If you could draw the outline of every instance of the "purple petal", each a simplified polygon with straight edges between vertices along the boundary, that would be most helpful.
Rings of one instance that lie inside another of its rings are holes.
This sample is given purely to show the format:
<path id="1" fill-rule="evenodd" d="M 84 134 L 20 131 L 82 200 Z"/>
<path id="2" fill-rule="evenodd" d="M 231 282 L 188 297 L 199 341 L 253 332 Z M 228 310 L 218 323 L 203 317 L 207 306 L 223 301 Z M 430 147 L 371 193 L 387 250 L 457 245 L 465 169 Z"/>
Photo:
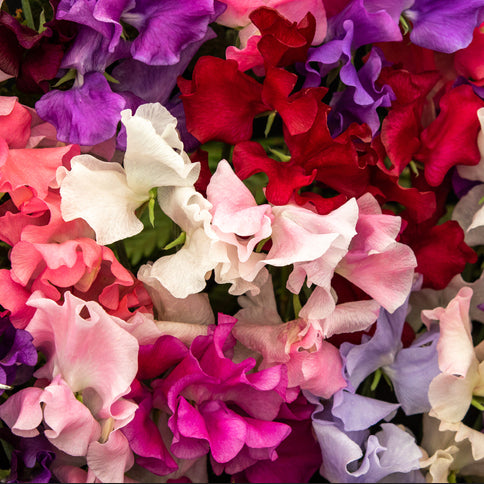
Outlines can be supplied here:
<path id="1" fill-rule="evenodd" d="M 172 65 L 179 62 L 181 53 L 185 47 L 194 42 L 200 41 L 205 37 L 209 24 L 216 15 L 213 0 L 165 0 L 161 2 L 154 0 L 139 0 L 134 9 L 125 14 L 124 19 L 139 31 L 139 35 L 133 42 L 131 51 L 133 58 L 150 65 Z"/>
<path id="2" fill-rule="evenodd" d="M 405 16 L 412 21 L 413 28 L 410 34 L 411 41 L 417 45 L 433 50 L 446 53 L 452 53 L 469 45 L 472 40 L 474 28 L 480 25 L 484 18 L 484 0 L 470 0 L 463 2 L 452 0 L 416 0 L 412 7 L 405 12 Z"/>
<path id="3" fill-rule="evenodd" d="M 392 381 L 397 398 L 406 414 L 410 415 L 429 412 L 431 408 L 428 398 L 428 390 L 430 383 L 435 376 L 440 373 L 438 365 L 438 357 L 436 345 L 439 335 L 439 331 L 433 331 L 424 334 L 412 343 L 410 347 L 402 349 L 397 355 L 393 364 L 385 368 L 385 372 L 389 375 Z"/>
<path id="4" fill-rule="evenodd" d="M 125 100 L 119 94 L 113 93 L 106 79 L 102 74 L 96 72 L 85 75 L 83 85 L 66 91 L 53 90 L 42 97 L 36 104 L 36 111 L 42 119 L 51 123 L 56 127 L 59 141 L 91 146 L 102 142 L 114 136 L 116 132 L 117 125 L 121 118 L 120 114 L 125 105 Z"/>
<path id="5" fill-rule="evenodd" d="M 111 53 L 109 50 L 109 40 L 98 32 L 88 27 L 81 27 L 72 45 L 64 56 L 62 62 L 61 67 L 65 69 L 75 69 L 81 74 L 85 74 L 93 71 L 100 72 L 104 72 L 106 68 L 114 62 L 125 57 L 129 57 L 129 45 L 125 42 L 120 42 L 116 48 Z"/>
<path id="6" fill-rule="evenodd" d="M 346 431 L 358 431 L 367 429 L 374 425 L 382 419 L 391 418 L 399 407 L 399 405 L 385 402 L 355 394 L 342 390 L 335 394 L 332 412 L 333 415 L 341 420 Z"/>
<path id="7" fill-rule="evenodd" d="M 382 308 L 377 321 L 377 328 L 373 337 L 369 340 L 359 345 L 355 345 L 348 343 L 342 343 L 340 351 L 345 360 L 345 365 L 349 380 L 355 389 L 369 375 L 377 369 L 392 363 L 397 352 L 402 348 L 401 335 L 407 311 L 408 301 L 391 314 Z"/>

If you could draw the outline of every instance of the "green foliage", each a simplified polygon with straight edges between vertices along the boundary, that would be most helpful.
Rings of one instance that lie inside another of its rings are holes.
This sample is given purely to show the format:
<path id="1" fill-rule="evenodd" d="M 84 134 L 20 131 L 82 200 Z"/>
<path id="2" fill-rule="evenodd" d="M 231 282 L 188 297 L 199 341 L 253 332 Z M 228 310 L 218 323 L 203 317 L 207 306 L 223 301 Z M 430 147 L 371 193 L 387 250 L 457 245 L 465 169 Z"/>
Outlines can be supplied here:
<path id="1" fill-rule="evenodd" d="M 156 260 L 159 256 L 164 255 L 162 250 L 170 241 L 173 237 L 175 227 L 171 219 L 162 212 L 158 204 L 154 204 L 154 226 L 151 224 L 149 211 L 145 209 L 141 216 L 141 220 L 144 225 L 143 231 L 134 236 L 124 240 L 124 245 L 127 256 L 133 268 L 134 268 L 150 260 Z"/>

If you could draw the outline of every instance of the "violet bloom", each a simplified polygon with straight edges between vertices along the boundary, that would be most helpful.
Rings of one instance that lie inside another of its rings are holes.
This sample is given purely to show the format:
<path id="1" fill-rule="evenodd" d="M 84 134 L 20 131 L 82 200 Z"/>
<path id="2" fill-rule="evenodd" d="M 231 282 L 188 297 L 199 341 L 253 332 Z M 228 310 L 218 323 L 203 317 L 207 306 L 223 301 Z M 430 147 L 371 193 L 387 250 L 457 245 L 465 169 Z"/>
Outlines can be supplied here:
<path id="1" fill-rule="evenodd" d="M 11 385 L 23 383 L 32 375 L 33 368 L 37 362 L 37 352 L 32 342 L 33 338 L 30 333 L 24 330 L 16 329 L 10 322 L 8 316 L 2 316 L 0 320 L 0 384 L 9 386 Z M 4 392 L 4 388 L 0 388 L 0 395 Z"/>
<path id="2" fill-rule="evenodd" d="M 4 482 L 13 483 L 19 482 L 28 483 L 47 483 L 51 481 L 52 475 L 50 467 L 56 456 L 54 447 L 49 443 L 45 437 L 40 435 L 32 438 L 21 438 L 14 435 L 5 427 L 0 430 L 0 438 L 12 446 L 12 450 L 10 466 L 10 473 L 7 477 Z"/>
<path id="3" fill-rule="evenodd" d="M 378 48 L 373 48 L 368 59 L 364 65 L 356 74 L 352 83 L 343 91 L 334 93 L 329 106 L 333 108 L 330 112 L 328 118 L 328 125 L 331 131 L 332 136 L 336 136 L 347 129 L 352 122 L 366 123 L 371 129 L 374 136 L 380 128 L 380 120 L 377 112 L 377 108 L 382 107 L 389 107 L 395 96 L 390 86 L 384 84 L 381 88 L 377 87 L 375 83 L 379 76 L 383 65 L 383 55 Z"/>
<path id="4" fill-rule="evenodd" d="M 306 394 L 309 400 L 318 405 L 313 415 L 313 427 L 321 448 L 323 462 L 320 471 L 322 476 L 332 482 L 346 483 L 351 482 L 360 483 L 385 481 L 386 482 L 426 482 L 419 469 L 422 453 L 417 445 L 413 436 L 396 425 L 389 423 L 380 423 L 381 430 L 372 435 L 369 428 L 383 420 L 390 421 L 399 405 L 384 402 L 341 390 L 329 401 L 325 402 L 324 406 L 313 396 Z"/>
<path id="5" fill-rule="evenodd" d="M 484 19 L 484 0 L 468 0 L 464 2 L 452 0 L 415 0 L 409 9 L 404 12 L 404 16 L 411 21 L 413 27 L 410 36 L 411 41 L 417 45 L 441 52 L 452 53 L 468 46 L 472 42 L 474 28 L 480 25 Z"/>
<path id="6" fill-rule="evenodd" d="M 275 448 L 290 434 L 290 426 L 274 420 L 278 415 L 281 405 L 285 400 L 287 377 L 285 367 L 280 365 L 256 372 L 252 372 L 256 364 L 254 358 L 248 358 L 239 363 L 231 361 L 235 343 L 231 331 L 236 319 L 220 314 L 218 326 L 210 326 L 208 336 L 199 336 L 192 343 L 189 352 L 167 377 L 153 382 L 154 394 L 153 405 L 170 413 L 168 425 L 173 433 L 171 451 L 176 458 L 195 459 L 210 452 L 212 467 L 216 474 L 240 472 L 260 460 L 276 460 L 278 455 Z"/>
<path id="7" fill-rule="evenodd" d="M 349 86 L 354 86 L 357 81 L 356 70 L 351 61 L 353 52 L 361 46 L 377 42 L 401 41 L 402 37 L 398 23 L 399 13 L 408 4 L 409 0 L 392 1 L 388 9 L 382 9 L 379 2 L 372 0 L 353 0 L 337 15 L 328 20 L 328 29 L 325 43 L 309 50 L 306 66 L 307 74 L 305 87 L 320 85 L 321 78 L 325 76 L 334 68 L 342 66 L 339 74 L 342 82 Z M 313 63 L 319 64 L 319 70 L 312 68 Z"/>
<path id="8" fill-rule="evenodd" d="M 35 105 L 39 115 L 57 128 L 58 140 L 88 146 L 98 144 L 111 138 L 116 134 L 121 110 L 127 107 L 134 109 L 148 101 L 166 103 L 176 84 L 176 79 L 183 71 L 202 43 L 214 35 L 208 25 L 223 11 L 224 6 L 213 0 L 204 0 L 200 2 L 167 0 L 162 2 L 151 0 L 109 2 L 102 0 L 60 0 L 56 17 L 79 24 L 79 32 L 61 64 L 61 73 L 73 68 L 77 72 L 74 87 L 67 91 L 52 90 Z M 113 74 L 118 83 L 113 87 L 101 76 L 115 62 L 119 63 Z M 131 26 L 137 34 L 130 40 L 126 40 L 123 25 Z M 121 135 L 121 149 L 125 138 L 124 131 Z M 159 88 L 159 92 L 154 93 L 153 86 Z"/>

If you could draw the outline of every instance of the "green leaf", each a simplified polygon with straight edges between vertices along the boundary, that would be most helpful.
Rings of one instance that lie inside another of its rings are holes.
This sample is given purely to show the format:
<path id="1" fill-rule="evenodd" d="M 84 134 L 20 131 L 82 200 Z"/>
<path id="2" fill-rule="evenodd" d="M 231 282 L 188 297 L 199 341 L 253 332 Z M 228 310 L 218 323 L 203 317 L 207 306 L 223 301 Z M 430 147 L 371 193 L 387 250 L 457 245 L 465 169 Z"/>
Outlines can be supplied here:
<path id="1" fill-rule="evenodd" d="M 273 148 L 269 148 L 271 152 L 277 156 L 282 162 L 286 162 L 290 161 L 291 157 L 290 155 L 287 155 L 278 150 L 277 150 Z"/>
<path id="2" fill-rule="evenodd" d="M 119 81 L 106 72 L 103 73 L 104 76 L 108 81 L 109 82 L 113 83 L 118 84 L 121 82 Z"/>
<path id="3" fill-rule="evenodd" d="M 145 210 L 140 218 L 144 225 L 143 231 L 138 234 L 123 241 L 128 258 L 132 266 L 137 266 L 140 262 L 144 262 L 148 260 L 154 261 L 163 255 L 162 250 L 165 245 L 169 242 L 174 224 L 170 218 L 161 211 L 158 204 L 154 205 L 154 227 L 150 221 L 149 210 Z"/>
<path id="4" fill-rule="evenodd" d="M 406 19 L 402 14 L 400 17 L 400 23 L 403 33 L 403 35 L 406 35 L 411 29 L 409 24 Z"/>
<path id="5" fill-rule="evenodd" d="M 44 25 L 46 22 L 45 10 L 43 8 L 42 10 L 39 19 L 39 27 L 38 32 L 41 33 L 46 30 L 46 27 Z"/>
<path id="6" fill-rule="evenodd" d="M 371 384 L 370 389 L 371 391 L 375 391 L 380 381 L 383 374 L 382 370 L 379 368 L 375 371 L 373 380 Z"/>

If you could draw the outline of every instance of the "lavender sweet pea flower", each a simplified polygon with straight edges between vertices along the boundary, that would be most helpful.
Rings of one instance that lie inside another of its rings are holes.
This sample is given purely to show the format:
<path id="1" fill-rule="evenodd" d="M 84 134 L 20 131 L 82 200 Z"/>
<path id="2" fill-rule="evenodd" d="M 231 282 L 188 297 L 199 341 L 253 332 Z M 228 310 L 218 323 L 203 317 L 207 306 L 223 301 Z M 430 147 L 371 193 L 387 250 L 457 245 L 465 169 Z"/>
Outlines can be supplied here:
<path id="1" fill-rule="evenodd" d="M 57 136 L 60 141 L 85 145 L 94 145 L 115 136 L 117 125 L 121 118 L 121 111 L 125 106 L 125 100 L 119 94 L 113 93 L 105 77 L 98 71 L 85 75 L 83 84 L 66 91 L 51 91 L 42 97 L 36 104 L 36 111 L 42 119 L 49 122 L 57 128 Z"/>
<path id="2" fill-rule="evenodd" d="M 408 300 L 391 315 L 383 307 L 377 320 L 377 328 L 374 335 L 359 345 L 354 345 L 350 343 L 342 343 L 340 351 L 345 361 L 345 371 L 350 382 L 356 389 L 364 379 L 373 372 L 380 368 L 389 376 L 393 383 L 398 400 L 407 415 L 429 411 L 430 407 L 427 394 L 427 390 L 432 380 L 439 372 L 436 345 L 439 334 L 436 330 L 426 333 L 413 342 L 410 347 L 404 349 L 401 340 L 403 327 L 407 313 Z"/>
<path id="3" fill-rule="evenodd" d="M 382 420 L 391 420 L 398 406 L 341 390 L 329 401 L 323 405 L 306 393 L 307 398 L 318 406 L 312 417 L 314 430 L 321 447 L 323 462 L 320 471 L 323 476 L 331 482 L 376 482 L 391 479 L 398 475 L 398 482 L 426 482 L 418 470 L 422 453 L 411 435 L 395 425 L 383 422 L 380 430 L 373 436 L 368 429 Z"/>
<path id="4" fill-rule="evenodd" d="M 7 316 L 3 316 L 0 320 L 0 383 L 3 385 L 11 385 L 25 382 L 31 375 L 34 367 L 37 362 L 37 352 L 32 343 L 33 338 L 27 331 L 23 330 L 15 329 Z M 0 395 L 5 391 L 0 388 Z"/>
<path id="5" fill-rule="evenodd" d="M 452 0 L 416 0 L 410 8 L 404 12 L 404 16 L 412 22 L 413 28 L 410 34 L 411 41 L 417 45 L 440 52 L 451 53 L 468 46 L 472 40 L 474 28 L 480 25 L 484 19 L 484 0 L 470 0 L 463 2 Z"/>

